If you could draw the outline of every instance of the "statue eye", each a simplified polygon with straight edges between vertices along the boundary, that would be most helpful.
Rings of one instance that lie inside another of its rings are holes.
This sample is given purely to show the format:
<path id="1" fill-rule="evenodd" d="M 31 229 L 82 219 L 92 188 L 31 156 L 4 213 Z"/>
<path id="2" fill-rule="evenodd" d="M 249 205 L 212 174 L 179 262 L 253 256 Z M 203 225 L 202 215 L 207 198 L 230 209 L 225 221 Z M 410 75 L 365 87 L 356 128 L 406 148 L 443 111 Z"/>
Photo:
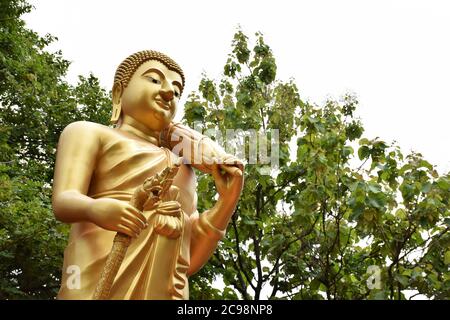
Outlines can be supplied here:
<path id="1" fill-rule="evenodd" d="M 180 97 L 180 93 L 177 91 L 174 92 L 175 97 L 179 98 Z"/>
<path id="2" fill-rule="evenodd" d="M 152 83 L 157 84 L 161 84 L 161 81 L 150 76 L 148 76 L 148 78 Z"/>

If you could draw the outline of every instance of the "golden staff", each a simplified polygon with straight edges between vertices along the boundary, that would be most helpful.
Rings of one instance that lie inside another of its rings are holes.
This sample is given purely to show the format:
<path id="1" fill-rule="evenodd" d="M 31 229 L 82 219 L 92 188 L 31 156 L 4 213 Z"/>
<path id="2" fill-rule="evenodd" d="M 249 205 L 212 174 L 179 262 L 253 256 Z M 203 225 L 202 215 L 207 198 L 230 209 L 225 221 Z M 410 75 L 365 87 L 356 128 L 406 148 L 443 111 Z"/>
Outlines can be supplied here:
<path id="1" fill-rule="evenodd" d="M 130 201 L 130 204 L 139 210 L 143 211 L 143 208 L 150 208 L 162 199 L 167 194 L 181 163 L 177 162 L 170 167 L 167 167 L 161 172 L 152 177 L 146 179 L 142 185 L 136 189 Z M 127 235 L 118 232 L 114 238 L 113 245 L 101 274 L 100 279 L 97 285 L 93 296 L 93 300 L 105 300 L 109 298 L 111 287 L 126 254 L 128 248 L 131 242 L 131 238 Z"/>

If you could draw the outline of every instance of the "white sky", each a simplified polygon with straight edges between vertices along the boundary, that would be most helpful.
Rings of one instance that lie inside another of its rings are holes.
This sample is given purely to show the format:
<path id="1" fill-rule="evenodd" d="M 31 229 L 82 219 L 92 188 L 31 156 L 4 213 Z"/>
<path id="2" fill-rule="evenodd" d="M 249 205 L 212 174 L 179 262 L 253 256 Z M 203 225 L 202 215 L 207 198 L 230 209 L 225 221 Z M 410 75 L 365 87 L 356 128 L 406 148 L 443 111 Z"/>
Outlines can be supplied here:
<path id="1" fill-rule="evenodd" d="M 277 59 L 279 80 L 295 79 L 303 99 L 318 103 L 324 102 L 327 97 L 338 98 L 348 91 L 356 93 L 361 104 L 359 114 L 366 130 L 365 135 L 370 138 L 378 136 L 387 141 L 396 140 L 405 152 L 412 150 L 419 151 L 442 172 L 450 169 L 449 127 L 450 103 L 450 2 L 433 0 L 423 1 L 367 1 L 355 0 L 325 1 L 245 0 L 208 1 L 90 0 L 31 0 L 36 9 L 25 17 L 29 27 L 41 34 L 49 33 L 58 37 L 59 41 L 50 49 L 61 49 L 65 58 L 72 61 L 68 79 L 74 84 L 78 74 L 86 75 L 90 70 L 100 79 L 103 86 L 110 89 L 116 66 L 130 54 L 143 49 L 152 49 L 164 52 L 176 60 L 184 69 L 187 79 L 186 93 L 196 89 L 203 71 L 218 79 L 229 52 L 232 38 L 238 23 L 250 37 L 257 31 L 263 32 Z"/>

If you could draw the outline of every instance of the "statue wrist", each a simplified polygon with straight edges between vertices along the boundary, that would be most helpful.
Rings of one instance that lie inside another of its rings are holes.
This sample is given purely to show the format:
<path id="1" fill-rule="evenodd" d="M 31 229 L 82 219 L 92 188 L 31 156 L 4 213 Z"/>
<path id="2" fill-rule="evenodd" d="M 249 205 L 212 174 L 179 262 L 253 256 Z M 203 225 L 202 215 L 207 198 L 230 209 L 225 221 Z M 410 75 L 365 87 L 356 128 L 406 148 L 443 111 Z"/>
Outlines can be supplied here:
<path id="1" fill-rule="evenodd" d="M 220 241 L 224 236 L 226 232 L 226 229 L 222 230 L 212 225 L 208 218 L 206 214 L 202 214 L 199 218 L 198 223 L 198 228 L 201 233 L 206 237 L 210 239 L 212 239 L 216 241 Z"/>

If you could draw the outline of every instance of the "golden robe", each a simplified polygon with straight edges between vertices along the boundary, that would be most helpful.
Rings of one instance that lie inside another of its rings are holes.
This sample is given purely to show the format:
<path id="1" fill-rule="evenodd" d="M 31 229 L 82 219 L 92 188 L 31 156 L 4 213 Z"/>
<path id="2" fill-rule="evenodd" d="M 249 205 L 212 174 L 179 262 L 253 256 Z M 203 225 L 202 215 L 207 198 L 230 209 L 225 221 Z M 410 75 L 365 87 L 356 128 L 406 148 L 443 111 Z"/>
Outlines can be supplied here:
<path id="1" fill-rule="evenodd" d="M 149 220 L 149 226 L 141 232 L 138 238 L 133 240 L 111 288 L 110 299 L 189 299 L 188 281 L 186 274 L 189 267 L 191 222 L 190 217 L 195 211 L 196 201 L 195 184 L 195 175 L 190 167 L 182 164 L 172 184 L 180 189 L 179 201 L 182 211 L 183 231 L 178 239 L 170 239 L 154 232 L 149 212 L 143 212 Z M 105 133 L 101 142 L 102 146 L 91 180 L 88 195 L 93 198 L 112 198 L 123 201 L 129 202 L 135 189 L 143 183 L 145 179 L 161 171 L 175 161 L 176 156 L 167 149 L 158 147 L 143 140 L 138 140 L 130 134 L 104 127 Z M 72 224 L 68 245 L 64 253 L 64 261 L 61 287 L 57 299 L 91 299 L 110 250 L 116 233 L 106 230 L 88 222 L 81 222 Z M 74 268 L 80 271 L 78 286 L 73 286 Z"/>

